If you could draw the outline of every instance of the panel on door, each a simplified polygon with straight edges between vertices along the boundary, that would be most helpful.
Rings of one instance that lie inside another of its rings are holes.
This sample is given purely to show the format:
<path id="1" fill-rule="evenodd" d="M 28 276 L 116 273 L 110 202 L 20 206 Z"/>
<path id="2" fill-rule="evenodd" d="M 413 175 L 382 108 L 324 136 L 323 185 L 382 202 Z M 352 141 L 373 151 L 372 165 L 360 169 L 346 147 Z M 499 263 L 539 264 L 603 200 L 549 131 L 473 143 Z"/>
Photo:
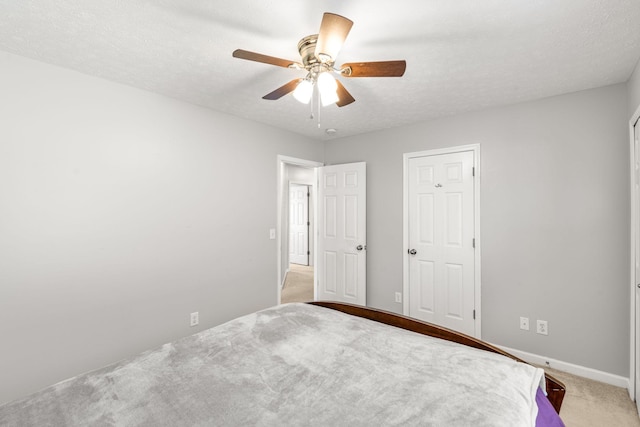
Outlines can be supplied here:
<path id="1" fill-rule="evenodd" d="M 308 210 L 309 202 L 309 187 L 306 185 L 290 184 L 289 208 L 289 262 L 297 264 L 309 265 L 309 214 Z"/>
<path id="2" fill-rule="evenodd" d="M 456 153 L 410 158 L 408 164 L 408 202 L 409 216 L 408 220 L 409 264 L 409 316 L 457 330 L 473 336 L 475 332 L 474 307 L 475 303 L 474 209 L 474 179 L 473 175 L 474 155 L 473 150 Z"/>
<path id="3" fill-rule="evenodd" d="M 327 166 L 318 168 L 318 220 L 316 280 L 316 299 L 346 302 L 366 306 L 366 163 L 357 163 Z"/>

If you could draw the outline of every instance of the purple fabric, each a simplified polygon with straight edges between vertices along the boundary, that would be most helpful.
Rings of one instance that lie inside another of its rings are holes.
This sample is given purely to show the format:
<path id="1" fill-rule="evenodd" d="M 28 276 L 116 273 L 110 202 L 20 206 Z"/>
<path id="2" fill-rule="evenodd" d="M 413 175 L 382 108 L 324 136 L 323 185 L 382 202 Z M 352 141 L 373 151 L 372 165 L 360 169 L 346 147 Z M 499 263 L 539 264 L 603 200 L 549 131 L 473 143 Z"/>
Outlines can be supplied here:
<path id="1" fill-rule="evenodd" d="M 536 396 L 536 402 L 538 406 L 538 414 L 536 420 L 536 427 L 565 427 L 564 423 L 563 423 L 558 414 L 553 407 L 550 402 L 547 398 L 542 390 L 538 388 Z"/>

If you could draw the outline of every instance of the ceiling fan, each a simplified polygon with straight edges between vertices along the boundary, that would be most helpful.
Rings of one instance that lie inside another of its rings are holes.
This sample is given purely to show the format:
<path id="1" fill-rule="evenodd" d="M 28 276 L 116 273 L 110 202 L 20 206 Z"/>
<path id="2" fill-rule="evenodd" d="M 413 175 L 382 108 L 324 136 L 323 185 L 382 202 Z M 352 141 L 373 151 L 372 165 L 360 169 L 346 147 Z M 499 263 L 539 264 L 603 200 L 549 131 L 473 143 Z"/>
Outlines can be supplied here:
<path id="1" fill-rule="evenodd" d="M 308 71 L 306 77 L 292 80 L 284 85 L 264 96 L 263 99 L 276 100 L 291 92 L 297 100 L 306 104 L 310 102 L 313 92 L 314 86 L 317 85 L 321 101 L 324 106 L 334 103 L 339 107 L 345 106 L 355 101 L 353 97 L 345 88 L 340 81 L 335 79 L 332 73 L 336 73 L 344 77 L 402 77 L 406 68 L 406 60 L 345 63 L 339 68 L 334 68 L 335 60 L 353 24 L 351 20 L 339 15 L 331 13 L 324 13 L 319 33 L 305 37 L 299 41 L 298 48 L 301 58 L 301 62 L 297 62 L 239 49 L 233 51 L 233 57 L 289 68 Z"/>

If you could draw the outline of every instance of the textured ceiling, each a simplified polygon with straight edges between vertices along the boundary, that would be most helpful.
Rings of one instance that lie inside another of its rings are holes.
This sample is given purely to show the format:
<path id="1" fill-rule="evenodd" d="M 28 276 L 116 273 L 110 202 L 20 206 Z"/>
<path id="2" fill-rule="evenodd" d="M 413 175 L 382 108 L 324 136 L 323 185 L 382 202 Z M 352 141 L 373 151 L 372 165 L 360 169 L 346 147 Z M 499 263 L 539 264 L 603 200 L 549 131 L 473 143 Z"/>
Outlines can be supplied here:
<path id="1" fill-rule="evenodd" d="M 331 139 L 423 121 L 436 117 L 582 90 L 627 81 L 640 55 L 640 0 L 450 0 L 380 1 L 364 0 L 315 2 L 283 0 L 158 0 L 136 1 L 114 0 L 0 0 L 0 49 L 275 126 L 316 139 Z M 406 59 L 408 68 L 403 78 L 341 78 L 357 102 L 342 108 L 332 105 L 321 109 L 319 118 L 309 119 L 310 107 L 297 102 L 290 95 L 276 101 L 262 100 L 262 96 L 296 77 L 304 77 L 304 72 L 233 58 L 231 54 L 237 48 L 298 61 L 297 43 L 302 37 L 318 32 L 323 12 L 342 14 L 355 22 L 336 63 Z M 332 137 L 323 132 L 326 127 L 338 129 Z"/>

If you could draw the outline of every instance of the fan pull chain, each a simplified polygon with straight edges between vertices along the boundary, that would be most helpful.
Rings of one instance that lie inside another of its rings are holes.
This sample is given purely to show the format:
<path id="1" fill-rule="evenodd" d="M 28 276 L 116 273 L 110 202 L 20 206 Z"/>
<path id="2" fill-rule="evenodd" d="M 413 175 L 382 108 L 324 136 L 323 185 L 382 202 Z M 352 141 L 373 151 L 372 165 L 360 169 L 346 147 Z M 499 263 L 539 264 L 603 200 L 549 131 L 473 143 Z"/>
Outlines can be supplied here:
<path id="1" fill-rule="evenodd" d="M 317 117 L 317 126 L 319 130 L 321 127 L 320 119 L 321 103 L 321 99 L 318 91 L 316 87 L 314 86 L 310 102 L 309 101 L 310 109 L 310 114 L 309 119 L 312 120 Z M 318 107 L 315 115 L 314 114 L 314 105 Z M 314 103 L 314 97 L 318 101 Z"/>
<path id="2" fill-rule="evenodd" d="M 321 103 L 321 98 L 319 92 L 319 90 L 316 86 L 317 96 L 317 126 L 319 130 L 321 127 L 320 119 Z"/>

